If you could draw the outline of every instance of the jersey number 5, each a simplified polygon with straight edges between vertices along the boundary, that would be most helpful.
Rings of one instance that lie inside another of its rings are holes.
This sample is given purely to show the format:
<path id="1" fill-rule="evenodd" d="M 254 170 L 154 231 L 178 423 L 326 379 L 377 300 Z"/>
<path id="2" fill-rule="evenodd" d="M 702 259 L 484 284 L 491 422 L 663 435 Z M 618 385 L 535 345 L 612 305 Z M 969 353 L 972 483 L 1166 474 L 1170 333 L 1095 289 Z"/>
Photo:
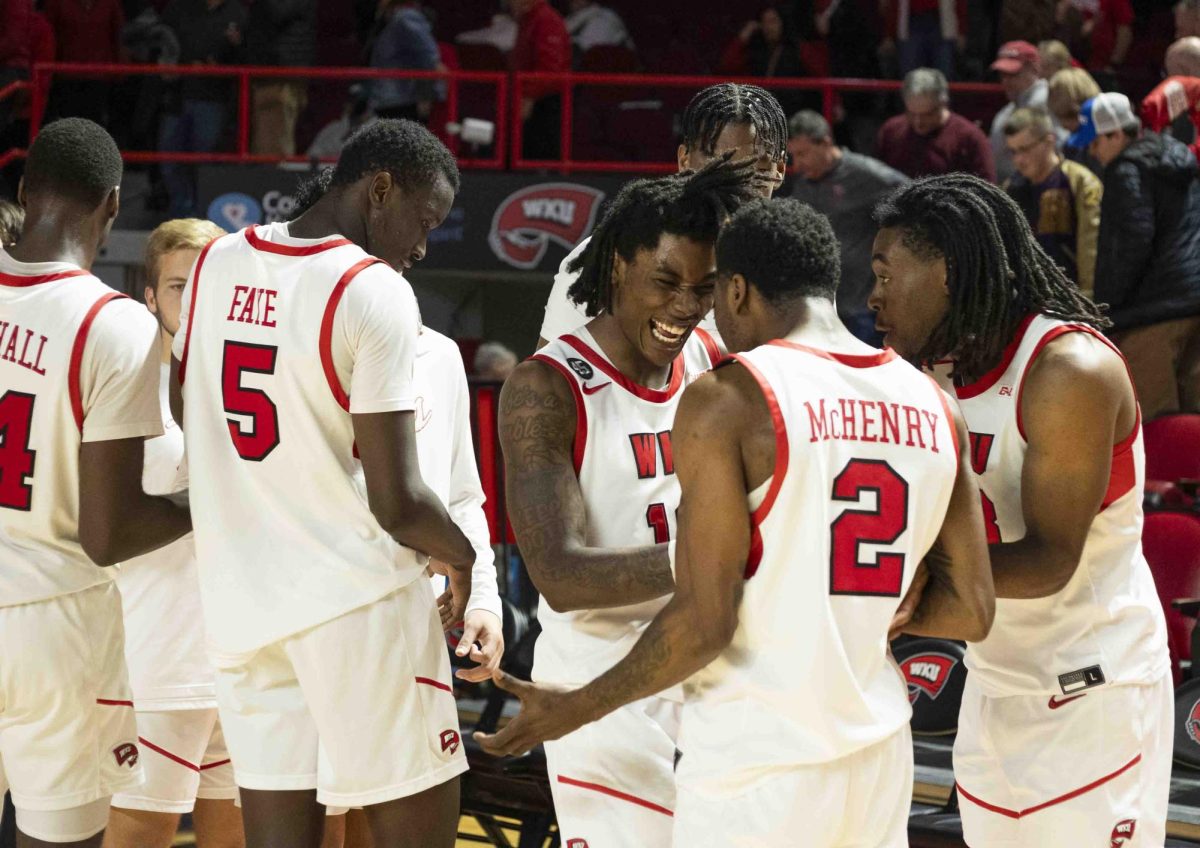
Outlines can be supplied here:
<path id="1" fill-rule="evenodd" d="M 248 424 L 233 418 L 227 418 L 228 429 L 234 446 L 239 456 L 245 460 L 258 461 L 264 460 L 279 443 L 278 415 L 276 405 L 263 390 L 242 386 L 243 372 L 274 374 L 276 363 L 277 347 L 226 340 L 225 344 L 222 371 L 222 391 L 225 412 L 249 419 Z"/>
<path id="2" fill-rule="evenodd" d="M 864 562 L 860 547 L 864 545 L 887 545 L 895 543 L 907 527 L 908 501 L 908 484 L 887 462 L 879 460 L 851 459 L 834 481 L 832 496 L 833 501 L 858 502 L 864 493 L 875 492 L 875 508 L 847 508 L 833 521 L 830 572 L 830 592 L 835 595 L 900 596 L 903 584 L 905 557 L 904 553 L 876 552 L 872 560 Z"/>
<path id="3" fill-rule="evenodd" d="M 29 449 L 29 442 L 35 396 L 30 394 L 9 390 L 0 399 L 0 507 L 24 511 L 31 510 L 32 485 L 25 480 L 33 474 L 36 451 Z"/>

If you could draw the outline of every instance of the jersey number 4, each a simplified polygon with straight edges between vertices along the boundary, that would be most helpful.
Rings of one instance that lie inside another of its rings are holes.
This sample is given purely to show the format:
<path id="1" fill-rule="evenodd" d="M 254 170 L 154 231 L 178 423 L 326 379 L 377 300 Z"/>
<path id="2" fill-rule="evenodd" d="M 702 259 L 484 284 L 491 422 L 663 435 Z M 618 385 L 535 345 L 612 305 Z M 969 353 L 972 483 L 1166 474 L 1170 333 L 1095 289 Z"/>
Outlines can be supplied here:
<path id="1" fill-rule="evenodd" d="M 899 597 L 903 586 L 905 553 L 878 552 L 868 561 L 863 561 L 861 545 L 889 545 L 895 543 L 908 527 L 908 484 L 887 462 L 879 460 L 851 459 L 834 480 L 832 495 L 834 501 L 859 502 L 864 493 L 875 492 L 875 508 L 846 508 L 831 524 L 830 593 L 836 595 L 858 595 Z"/>
<path id="2" fill-rule="evenodd" d="M 277 347 L 226 340 L 225 344 L 222 371 L 222 389 L 224 408 L 227 413 L 242 417 L 238 419 L 227 418 L 228 429 L 234 446 L 239 456 L 247 461 L 260 461 L 266 458 L 279 443 L 278 413 L 275 404 L 263 389 L 242 386 L 242 375 L 246 372 L 271 375 L 275 372 Z"/>
<path id="3" fill-rule="evenodd" d="M 29 448 L 29 443 L 35 397 L 31 394 L 9 390 L 0 399 L 0 507 L 24 511 L 31 510 L 32 494 L 32 484 L 25 481 L 33 475 L 36 451 Z"/>

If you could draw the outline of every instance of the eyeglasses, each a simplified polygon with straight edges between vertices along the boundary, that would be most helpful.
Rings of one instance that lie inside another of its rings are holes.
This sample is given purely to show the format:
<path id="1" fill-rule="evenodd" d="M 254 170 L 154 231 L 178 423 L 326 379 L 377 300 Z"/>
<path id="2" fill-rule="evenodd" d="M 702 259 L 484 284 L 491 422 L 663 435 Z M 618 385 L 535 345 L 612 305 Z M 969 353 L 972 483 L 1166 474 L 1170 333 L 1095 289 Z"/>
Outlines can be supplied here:
<path id="1" fill-rule="evenodd" d="M 1008 148 L 1011 156 L 1023 156 L 1028 154 L 1035 150 L 1038 146 L 1050 141 L 1051 137 L 1047 136 L 1045 137 L 1021 146 Z"/>

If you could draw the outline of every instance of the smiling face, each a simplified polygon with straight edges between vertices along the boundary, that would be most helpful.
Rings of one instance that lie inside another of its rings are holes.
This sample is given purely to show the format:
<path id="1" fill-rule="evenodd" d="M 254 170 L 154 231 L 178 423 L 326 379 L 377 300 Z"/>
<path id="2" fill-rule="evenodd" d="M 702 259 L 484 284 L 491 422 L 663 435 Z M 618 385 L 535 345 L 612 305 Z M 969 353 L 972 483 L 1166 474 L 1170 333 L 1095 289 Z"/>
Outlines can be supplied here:
<path id="1" fill-rule="evenodd" d="M 367 251 L 403 273 L 426 255 L 428 235 L 444 221 L 453 206 L 454 192 L 444 175 L 438 174 L 431 184 L 406 192 L 395 182 L 390 173 L 384 171 L 376 174 L 368 186 L 368 201 L 370 205 L 367 232 Z"/>
<path id="2" fill-rule="evenodd" d="M 782 183 L 786 166 L 786 156 L 775 158 L 770 154 L 760 150 L 757 140 L 757 129 L 750 123 L 732 123 L 725 126 L 715 141 L 713 154 L 709 155 L 698 149 L 689 149 L 680 144 L 677 155 L 679 171 L 698 170 L 713 159 L 734 150 L 733 160 L 738 161 L 752 157 L 755 161 L 754 189 L 763 197 L 770 198 Z"/>
<path id="3" fill-rule="evenodd" d="M 629 262 L 617 255 L 614 265 L 612 314 L 626 339 L 648 361 L 659 367 L 666 367 L 678 356 L 693 329 L 712 307 L 715 282 L 715 252 L 713 244 L 664 233 L 655 248 L 638 250 Z"/>
<path id="4" fill-rule="evenodd" d="M 147 307 L 156 317 L 166 333 L 173 336 L 179 330 L 182 293 L 190 271 L 199 254 L 200 250 L 184 248 L 164 254 L 158 262 L 158 278 L 156 287 L 147 286 L 144 293 Z"/>
<path id="5" fill-rule="evenodd" d="M 876 313 L 876 329 L 884 334 L 884 343 L 905 358 L 912 359 L 923 351 L 932 333 L 946 316 L 951 304 L 946 279 L 946 264 L 944 258 L 920 256 L 903 243 L 904 232 L 900 227 L 880 229 L 874 241 L 872 262 L 875 284 L 868 301 L 868 307 Z"/>

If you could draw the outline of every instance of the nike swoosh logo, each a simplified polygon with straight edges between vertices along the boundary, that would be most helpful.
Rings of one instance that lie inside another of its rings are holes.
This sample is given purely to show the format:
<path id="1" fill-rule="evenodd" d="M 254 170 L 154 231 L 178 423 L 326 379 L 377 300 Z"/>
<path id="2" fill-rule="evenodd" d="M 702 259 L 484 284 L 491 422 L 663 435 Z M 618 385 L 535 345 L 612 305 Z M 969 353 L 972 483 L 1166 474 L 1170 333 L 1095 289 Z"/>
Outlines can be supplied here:
<path id="1" fill-rule="evenodd" d="M 607 382 L 605 383 L 590 387 L 585 385 L 582 388 L 583 393 L 587 395 L 592 395 L 611 384 L 611 382 Z"/>
<path id="2" fill-rule="evenodd" d="M 1056 700 L 1057 696 L 1052 695 L 1049 699 L 1048 706 L 1050 710 L 1055 710 L 1066 704 L 1084 697 L 1086 697 L 1087 693 Z"/>

